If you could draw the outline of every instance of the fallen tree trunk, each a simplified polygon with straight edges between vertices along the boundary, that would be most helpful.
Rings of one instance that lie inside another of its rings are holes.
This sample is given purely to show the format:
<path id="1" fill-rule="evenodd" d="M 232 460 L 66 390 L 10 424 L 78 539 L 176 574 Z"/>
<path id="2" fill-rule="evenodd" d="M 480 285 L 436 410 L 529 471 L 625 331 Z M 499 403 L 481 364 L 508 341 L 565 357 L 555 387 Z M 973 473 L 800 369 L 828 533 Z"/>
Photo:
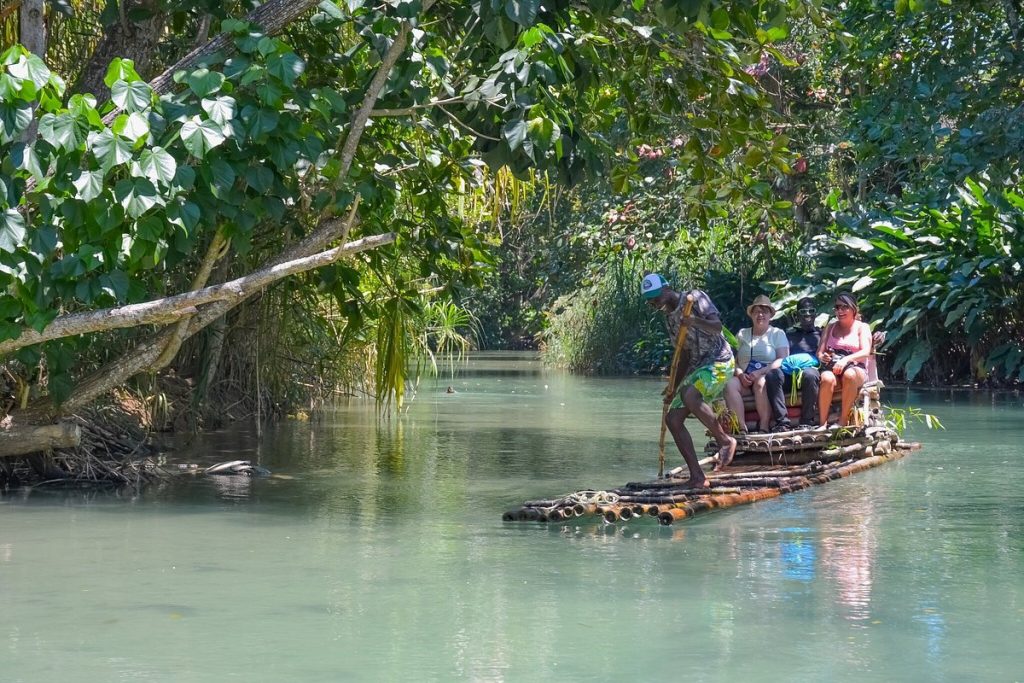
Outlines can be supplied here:
<path id="1" fill-rule="evenodd" d="M 50 450 L 56 448 L 70 448 L 78 446 L 81 441 L 81 428 L 76 424 L 67 419 L 58 423 L 38 425 L 30 424 L 20 425 L 9 423 L 0 429 L 0 458 L 23 456 L 27 454 Z"/>

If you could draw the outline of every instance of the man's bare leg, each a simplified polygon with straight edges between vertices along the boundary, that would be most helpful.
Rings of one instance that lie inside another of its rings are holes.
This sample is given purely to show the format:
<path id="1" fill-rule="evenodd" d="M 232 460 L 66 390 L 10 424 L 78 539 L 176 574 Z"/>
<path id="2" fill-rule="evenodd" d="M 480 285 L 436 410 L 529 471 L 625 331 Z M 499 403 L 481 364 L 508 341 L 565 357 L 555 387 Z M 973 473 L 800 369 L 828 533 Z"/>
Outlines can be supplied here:
<path id="1" fill-rule="evenodd" d="M 719 472 L 730 464 L 735 454 L 737 443 L 733 437 L 726 433 L 710 406 L 704 401 L 703 397 L 695 387 L 689 386 L 684 389 L 683 394 L 684 403 L 689 411 L 696 416 L 701 423 L 709 430 L 719 447 L 718 457 L 719 461 L 714 470 Z"/>
<path id="2" fill-rule="evenodd" d="M 685 418 L 692 412 L 684 407 L 669 410 L 665 418 L 666 424 L 688 468 L 690 477 L 682 486 L 689 488 L 706 488 L 708 484 L 707 477 L 701 468 L 690 436 L 684 425 Z"/>

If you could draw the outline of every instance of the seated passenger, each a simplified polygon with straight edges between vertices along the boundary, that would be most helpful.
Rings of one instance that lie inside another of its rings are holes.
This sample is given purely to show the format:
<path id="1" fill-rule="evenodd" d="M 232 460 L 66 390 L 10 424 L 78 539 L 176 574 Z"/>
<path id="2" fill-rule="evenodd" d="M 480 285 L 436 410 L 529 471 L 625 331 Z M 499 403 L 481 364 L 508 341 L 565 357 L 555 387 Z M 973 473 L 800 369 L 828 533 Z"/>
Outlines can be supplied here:
<path id="1" fill-rule="evenodd" d="M 820 379 L 819 369 L 815 367 L 802 367 L 799 374 L 786 374 L 780 399 L 784 408 L 784 397 L 793 390 L 793 384 L 797 381 L 801 396 L 801 426 L 816 426 L 818 422 L 818 403 Z M 821 329 L 815 326 L 816 311 L 813 299 L 806 297 L 799 300 L 797 307 L 797 326 L 787 334 L 790 345 L 790 354 L 807 354 L 816 358 L 821 339 Z"/>
<path id="2" fill-rule="evenodd" d="M 848 293 L 841 293 L 836 296 L 834 306 L 836 321 L 828 325 L 822 335 L 817 354 L 821 365 L 819 399 L 819 420 L 822 425 L 826 424 L 835 389 L 838 383 L 841 389 L 841 408 L 838 421 L 838 426 L 847 426 L 850 414 L 859 392 L 867 377 L 866 364 L 872 351 L 872 336 L 869 326 L 858 319 L 859 310 L 855 299 Z"/>
<path id="3" fill-rule="evenodd" d="M 733 414 L 738 416 L 740 433 L 746 431 L 742 396 L 753 394 L 758 415 L 759 431 L 767 432 L 770 426 L 777 431 L 788 430 L 790 426 L 784 403 L 783 384 L 782 361 L 789 353 L 789 342 L 781 329 L 768 325 L 776 311 L 767 296 L 759 295 L 747 309 L 753 327 L 741 329 L 737 336 L 739 344 L 736 356 L 736 366 L 735 375 L 726 386 L 725 395 L 727 406 Z"/>

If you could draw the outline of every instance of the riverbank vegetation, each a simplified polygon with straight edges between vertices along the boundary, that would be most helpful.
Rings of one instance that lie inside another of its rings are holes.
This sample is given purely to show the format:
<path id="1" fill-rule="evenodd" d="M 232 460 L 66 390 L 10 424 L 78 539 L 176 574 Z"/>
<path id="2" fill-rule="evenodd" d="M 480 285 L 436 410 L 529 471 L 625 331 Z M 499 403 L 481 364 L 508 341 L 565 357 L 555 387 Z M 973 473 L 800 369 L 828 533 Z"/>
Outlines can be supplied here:
<path id="1" fill-rule="evenodd" d="M 784 166 L 766 164 L 749 148 L 715 150 L 715 139 L 701 142 L 727 162 L 715 174 L 742 171 L 743 191 L 728 191 L 677 153 L 680 139 L 693 140 L 684 119 L 667 122 L 664 133 L 620 149 L 611 173 L 600 191 L 591 186 L 575 191 L 582 207 L 558 238 L 582 247 L 572 262 L 583 266 L 560 275 L 571 284 L 537 306 L 552 315 L 536 316 L 535 332 L 551 361 L 596 372 L 648 371 L 666 364 L 669 342 L 658 330 L 623 315 L 621 298 L 604 293 L 620 284 L 619 270 L 663 270 L 675 284 L 703 287 L 721 307 L 728 327 L 745 324 L 744 307 L 758 293 L 768 293 L 787 311 L 800 296 L 813 295 L 824 313 L 834 290 L 847 289 L 858 295 L 872 324 L 890 333 L 880 361 L 889 379 L 937 385 L 954 384 L 1017 385 L 1023 368 L 1019 274 L 1020 269 L 1022 115 L 1020 21 L 1013 2 L 858 2 L 824 5 L 822 22 L 790 21 L 788 38 L 746 66 L 766 104 L 772 139 L 788 153 Z M 623 325 L 623 335 L 609 334 L 607 323 Z M 593 351 L 603 338 L 615 347 Z"/>
<path id="2" fill-rule="evenodd" d="M 890 330 L 890 370 L 910 380 L 1016 380 L 1021 369 L 1019 268 L 1021 114 L 1019 20 L 1014 3 L 773 0 L 765 3 L 490 0 L 473 4 L 440 0 L 271 0 L 265 3 L 151 0 L 19 0 L 0 11 L 0 343 L 6 432 L 0 459 L 78 442 L 70 417 L 117 389 L 137 397 L 151 428 L 210 426 L 227 417 L 283 415 L 347 393 L 376 398 L 385 410 L 399 410 L 418 372 L 468 349 L 542 347 L 550 360 L 586 372 L 658 371 L 667 362 L 667 340 L 634 296 L 640 273 L 654 269 L 711 293 L 734 328 L 753 295 L 769 291 L 783 303 L 847 285 L 864 297 L 869 315 Z"/>

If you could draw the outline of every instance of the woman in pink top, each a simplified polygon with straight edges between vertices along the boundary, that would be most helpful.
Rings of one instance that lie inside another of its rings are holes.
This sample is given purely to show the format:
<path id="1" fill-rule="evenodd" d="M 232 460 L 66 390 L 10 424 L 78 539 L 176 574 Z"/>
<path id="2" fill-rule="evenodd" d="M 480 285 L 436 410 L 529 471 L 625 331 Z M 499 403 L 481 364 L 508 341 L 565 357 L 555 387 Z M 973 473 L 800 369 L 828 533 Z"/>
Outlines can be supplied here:
<path id="1" fill-rule="evenodd" d="M 841 410 L 838 423 L 842 427 L 848 424 L 851 411 L 860 389 L 866 380 L 866 364 L 871 352 L 871 331 L 867 324 L 858 320 L 859 309 L 855 299 L 849 293 L 841 293 L 835 297 L 834 307 L 836 320 L 827 327 L 822 335 L 818 353 L 821 369 L 819 399 L 819 416 L 821 425 L 826 425 L 830 407 L 837 383 L 841 386 Z"/>

